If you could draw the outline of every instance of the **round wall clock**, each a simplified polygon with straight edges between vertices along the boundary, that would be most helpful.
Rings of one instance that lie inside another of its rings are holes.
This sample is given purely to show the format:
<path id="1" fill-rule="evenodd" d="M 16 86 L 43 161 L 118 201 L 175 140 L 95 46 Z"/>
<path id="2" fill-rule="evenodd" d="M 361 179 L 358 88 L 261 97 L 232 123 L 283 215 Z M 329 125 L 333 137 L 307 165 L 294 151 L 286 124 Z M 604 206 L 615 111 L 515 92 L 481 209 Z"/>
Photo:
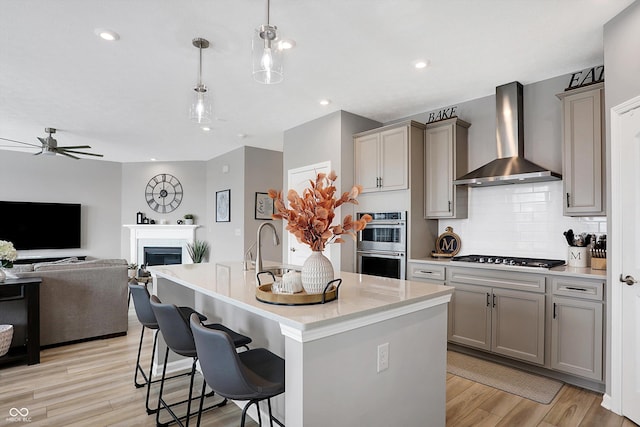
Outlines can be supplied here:
<path id="1" fill-rule="evenodd" d="M 183 188 L 179 180 L 174 176 L 170 174 L 158 174 L 150 179 L 145 190 L 145 198 L 150 208 L 159 213 L 169 213 L 175 210 L 181 203 L 183 195 Z"/>

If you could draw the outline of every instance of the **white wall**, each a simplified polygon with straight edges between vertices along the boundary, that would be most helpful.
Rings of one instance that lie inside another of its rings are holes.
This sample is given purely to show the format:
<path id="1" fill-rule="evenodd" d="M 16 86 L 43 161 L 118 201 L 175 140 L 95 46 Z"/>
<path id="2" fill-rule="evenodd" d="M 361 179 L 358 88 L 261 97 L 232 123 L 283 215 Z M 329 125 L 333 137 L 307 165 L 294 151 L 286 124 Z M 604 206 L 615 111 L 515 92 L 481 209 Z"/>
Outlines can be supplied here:
<path id="1" fill-rule="evenodd" d="M 119 258 L 121 254 L 119 237 L 121 228 L 120 207 L 120 192 L 122 176 L 122 165 L 117 163 L 87 159 L 76 160 L 58 156 L 40 156 L 12 151 L 0 151 L 0 199 L 18 201 L 76 203 L 81 203 L 82 239 L 81 249 L 56 250 L 19 251 L 19 257 L 84 255 L 94 258 Z M 3 221 L 11 220 L 2 216 Z"/>

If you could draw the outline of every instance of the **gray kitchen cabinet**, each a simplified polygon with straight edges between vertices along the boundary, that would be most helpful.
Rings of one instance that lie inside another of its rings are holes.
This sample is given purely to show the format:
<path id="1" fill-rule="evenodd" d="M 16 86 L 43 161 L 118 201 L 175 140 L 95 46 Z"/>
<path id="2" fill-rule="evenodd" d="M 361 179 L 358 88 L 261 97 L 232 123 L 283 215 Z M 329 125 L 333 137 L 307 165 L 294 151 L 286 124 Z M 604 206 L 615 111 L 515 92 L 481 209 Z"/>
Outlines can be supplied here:
<path id="1" fill-rule="evenodd" d="M 417 122 L 408 121 L 364 132 L 354 135 L 355 183 L 362 185 L 363 193 L 406 189 L 409 188 L 409 162 L 411 146 L 416 140 L 422 144 L 424 137 L 424 125 Z"/>
<path id="2" fill-rule="evenodd" d="M 457 118 L 426 124 L 425 137 L 425 218 L 433 219 L 444 218 L 467 218 L 468 206 L 468 186 L 455 186 L 453 181 L 468 172 L 468 129 L 470 124 Z"/>
<path id="3" fill-rule="evenodd" d="M 602 299 L 603 283 L 599 281 L 593 281 L 574 279 L 560 279 L 552 278 L 553 306 L 551 317 L 551 368 L 560 371 L 599 381 L 603 380 L 603 306 Z"/>
<path id="4" fill-rule="evenodd" d="M 545 278 L 540 276 L 487 270 L 447 269 L 447 284 L 456 287 L 450 305 L 448 335 L 449 341 L 536 364 L 544 365 L 545 343 Z"/>
<path id="5" fill-rule="evenodd" d="M 565 216 L 598 216 L 605 215 L 604 170 L 604 82 L 565 92 L 556 96 L 563 101 L 563 181 L 565 198 L 563 212 Z"/>

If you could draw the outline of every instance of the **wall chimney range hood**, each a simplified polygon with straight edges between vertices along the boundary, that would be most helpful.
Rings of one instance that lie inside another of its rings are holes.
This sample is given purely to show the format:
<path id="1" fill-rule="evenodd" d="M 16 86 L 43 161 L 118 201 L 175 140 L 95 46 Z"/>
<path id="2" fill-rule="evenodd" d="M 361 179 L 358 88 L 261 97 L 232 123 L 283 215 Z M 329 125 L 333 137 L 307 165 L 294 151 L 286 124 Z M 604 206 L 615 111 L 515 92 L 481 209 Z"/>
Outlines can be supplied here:
<path id="1" fill-rule="evenodd" d="M 523 86 L 518 81 L 496 87 L 496 141 L 498 158 L 471 172 L 454 181 L 454 185 L 489 186 L 559 180 L 563 177 L 559 174 L 546 169 L 524 158 L 523 95 Z"/>

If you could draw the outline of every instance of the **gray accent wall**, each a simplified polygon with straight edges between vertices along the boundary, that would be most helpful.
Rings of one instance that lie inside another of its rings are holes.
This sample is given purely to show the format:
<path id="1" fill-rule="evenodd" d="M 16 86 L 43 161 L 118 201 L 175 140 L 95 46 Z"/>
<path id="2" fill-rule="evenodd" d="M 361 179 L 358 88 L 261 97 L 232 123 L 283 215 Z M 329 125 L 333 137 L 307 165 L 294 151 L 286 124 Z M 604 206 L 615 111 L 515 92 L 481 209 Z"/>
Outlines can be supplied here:
<path id="1" fill-rule="evenodd" d="M 338 192 L 349 191 L 354 184 L 354 159 L 353 134 L 381 126 L 379 122 L 344 111 L 337 111 L 288 130 L 284 131 L 283 154 L 283 175 L 281 183 L 281 188 L 286 191 L 288 187 L 287 177 L 289 170 L 325 161 L 331 161 L 331 168 L 339 175 L 336 183 Z M 335 270 L 354 271 L 355 247 L 353 241 L 347 238 L 344 244 L 334 245 L 331 251 L 331 259 Z M 342 207 L 339 215 L 341 219 L 348 214 L 354 214 L 355 210 L 353 205 L 349 204 Z M 286 262 L 287 242 L 283 243 L 283 258 Z"/>
<path id="2" fill-rule="evenodd" d="M 88 159 L 76 160 L 58 156 L 34 156 L 33 154 L 2 150 L 0 154 L 0 196 L 0 200 L 39 202 L 81 203 L 82 238 L 81 249 L 19 251 L 19 258 L 82 255 L 94 258 L 116 258 L 121 256 L 120 239 L 114 236 L 119 236 L 121 227 L 120 196 L 122 177 L 122 164 Z M 1 217 L 3 221 L 10 221 L 10 218 Z"/>
<path id="3" fill-rule="evenodd" d="M 175 224 L 187 214 L 194 214 L 196 223 L 202 226 L 196 230 L 196 239 L 205 240 L 208 226 L 206 204 L 204 197 L 206 193 L 206 162 L 194 161 L 186 161 L 184 162 L 156 162 L 126 163 L 122 164 L 121 204 L 122 202 L 120 229 L 118 234 L 121 238 L 121 256 L 127 260 L 129 256 L 130 229 L 122 227 L 123 224 L 136 224 L 136 212 L 141 212 L 147 217 L 154 220 L 159 224 L 161 219 L 167 220 L 169 224 Z M 183 199 L 177 209 L 169 213 L 158 213 L 151 209 L 146 202 L 145 192 L 147 184 L 152 177 L 161 173 L 171 174 L 179 180 L 183 188 Z"/>
<path id="4" fill-rule="evenodd" d="M 206 163 L 206 197 L 206 210 L 209 223 L 206 239 L 210 242 L 212 249 L 212 258 L 220 260 L 241 260 L 246 252 L 255 241 L 257 228 L 264 220 L 255 220 L 255 192 L 266 192 L 271 188 L 278 189 L 282 181 L 282 152 L 245 146 L 215 158 Z M 231 190 L 231 201 L 230 222 L 215 222 L 215 209 L 216 191 Z M 265 260 L 281 261 L 281 249 L 272 246 L 270 238 L 265 231 L 265 240 L 263 256 Z M 253 248 L 252 252 L 255 259 L 256 252 Z M 279 237 L 283 236 L 280 230 Z"/>

